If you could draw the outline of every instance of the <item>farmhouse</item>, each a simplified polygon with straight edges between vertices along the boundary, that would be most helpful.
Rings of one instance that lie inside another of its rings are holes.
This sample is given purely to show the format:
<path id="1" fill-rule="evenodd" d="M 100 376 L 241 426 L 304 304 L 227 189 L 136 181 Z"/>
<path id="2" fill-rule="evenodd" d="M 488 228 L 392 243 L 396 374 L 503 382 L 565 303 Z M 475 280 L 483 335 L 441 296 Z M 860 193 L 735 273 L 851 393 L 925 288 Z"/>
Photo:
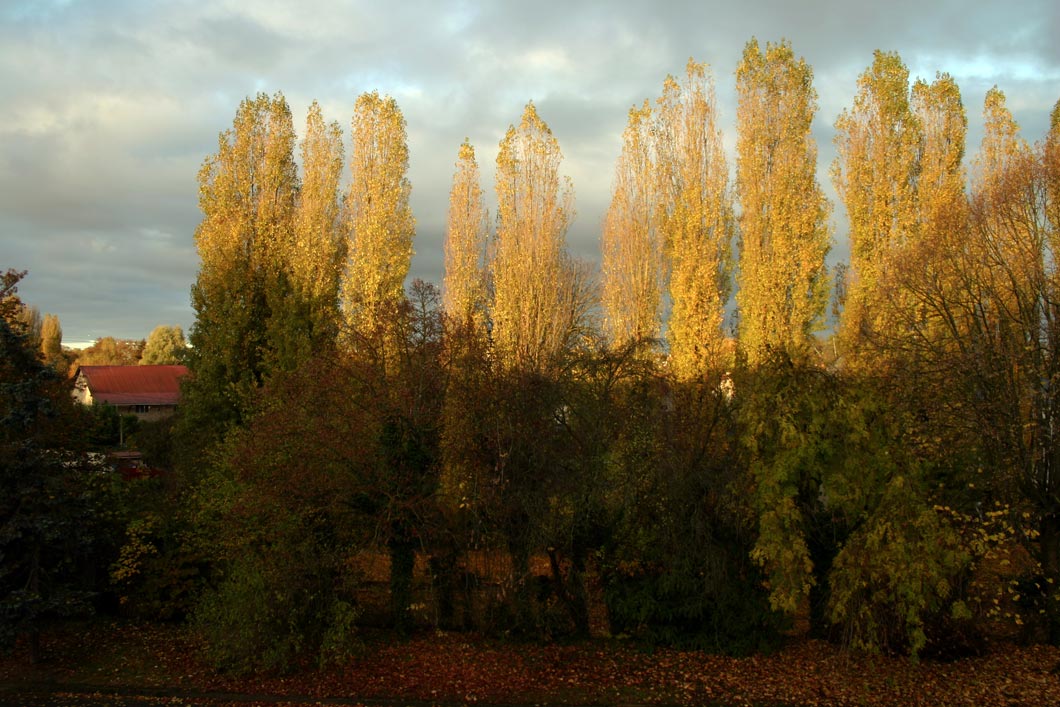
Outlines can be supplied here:
<path id="1" fill-rule="evenodd" d="M 156 420 L 173 414 L 180 400 L 180 379 L 188 373 L 187 367 L 182 365 L 150 365 L 104 366 L 85 365 L 79 367 L 75 375 L 73 397 L 85 406 L 97 403 L 113 405 L 121 414 L 133 414 L 142 420 Z"/>

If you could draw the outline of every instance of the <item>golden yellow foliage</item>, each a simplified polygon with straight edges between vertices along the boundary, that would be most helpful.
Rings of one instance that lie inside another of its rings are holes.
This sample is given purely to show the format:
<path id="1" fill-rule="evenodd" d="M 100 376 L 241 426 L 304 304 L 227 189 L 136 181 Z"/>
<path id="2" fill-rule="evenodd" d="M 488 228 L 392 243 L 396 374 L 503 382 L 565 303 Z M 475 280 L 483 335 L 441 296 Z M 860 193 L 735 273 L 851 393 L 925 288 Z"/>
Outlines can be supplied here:
<path id="1" fill-rule="evenodd" d="M 344 157 L 341 130 L 337 122 L 325 123 L 319 106 L 315 100 L 311 105 L 306 119 L 306 131 L 301 144 L 303 175 L 299 202 L 296 215 L 294 247 L 289 259 L 292 283 L 296 293 L 331 311 L 325 316 L 336 317 L 339 276 L 344 245 L 341 232 L 339 200 L 339 185 Z"/>
<path id="2" fill-rule="evenodd" d="M 347 197 L 349 239 L 347 259 L 342 281 L 342 297 L 346 324 L 354 331 L 369 332 L 385 326 L 387 322 L 379 321 L 379 313 L 401 301 L 405 279 L 410 266 L 415 223 L 409 204 L 410 184 L 406 176 L 408 169 L 408 153 L 405 121 L 395 99 L 372 92 L 360 95 L 356 101 L 352 125 L 351 183 Z"/>
<path id="3" fill-rule="evenodd" d="M 650 104 L 646 101 L 641 108 L 630 108 L 628 126 L 623 135 L 623 148 L 616 167 L 610 207 L 605 216 L 602 239 L 602 300 L 605 332 L 613 346 L 618 347 L 635 340 L 659 337 L 661 325 L 662 251 L 657 227 L 658 193 L 654 155 L 652 114 Z"/>
<path id="4" fill-rule="evenodd" d="M 479 170 L 473 146 L 465 139 L 460 147 L 450 194 L 449 213 L 445 244 L 445 271 L 443 303 L 446 314 L 460 325 L 469 325 L 479 329 L 485 325 L 486 283 L 482 265 L 487 232 L 483 194 L 479 181 Z"/>
<path id="5" fill-rule="evenodd" d="M 749 41 L 737 70 L 737 191 L 741 205 L 740 226 L 740 277 L 738 295 L 740 345 L 753 365 L 772 347 L 793 351 L 806 346 L 814 332 L 820 328 L 828 297 L 828 279 L 824 261 L 829 249 L 830 233 L 827 221 L 831 209 L 816 178 L 817 148 L 810 129 L 817 106 L 812 71 L 803 58 L 796 59 L 789 43 L 768 44 L 763 53 L 756 40 Z"/>
<path id="6" fill-rule="evenodd" d="M 919 173 L 920 121 L 910 107 L 908 71 L 897 54 L 876 51 L 872 66 L 860 76 L 853 108 L 842 113 L 835 123 L 838 156 L 833 165 L 833 182 L 846 208 L 850 226 L 850 269 L 852 278 L 848 286 L 840 332 L 853 362 L 866 357 L 870 348 L 900 337 L 902 310 L 909 307 L 893 289 L 893 280 L 889 277 L 905 247 L 916 240 L 919 229 L 919 213 L 916 201 L 916 185 Z"/>
<path id="7" fill-rule="evenodd" d="M 562 155 L 557 141 L 531 101 L 525 108 L 519 127 L 510 126 L 499 147 L 496 184 L 498 204 L 496 243 L 491 263 L 493 287 L 492 315 L 493 337 L 499 361 L 505 366 L 526 371 L 546 372 L 573 343 L 587 306 L 584 270 L 571 261 L 565 247 L 565 234 L 572 215 L 572 189 L 569 179 L 561 181 L 558 170 Z"/>
<path id="8" fill-rule="evenodd" d="M 707 65 L 689 59 L 683 84 L 670 75 L 665 81 L 662 94 L 657 102 L 656 137 L 657 175 L 660 201 L 659 224 L 669 262 L 669 290 L 672 306 L 668 329 L 671 370 L 679 380 L 695 380 L 722 363 L 724 306 L 729 296 L 732 264 L 731 246 L 734 224 L 727 168 L 717 121 L 713 82 L 707 72 Z"/>

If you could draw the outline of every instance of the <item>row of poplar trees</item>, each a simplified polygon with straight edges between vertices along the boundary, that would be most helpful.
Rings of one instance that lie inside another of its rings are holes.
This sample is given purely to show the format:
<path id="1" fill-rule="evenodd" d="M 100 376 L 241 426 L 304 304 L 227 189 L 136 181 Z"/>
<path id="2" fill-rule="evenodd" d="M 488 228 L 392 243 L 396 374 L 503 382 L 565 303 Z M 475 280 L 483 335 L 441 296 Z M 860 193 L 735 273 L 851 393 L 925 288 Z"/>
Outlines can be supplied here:
<path id="1" fill-rule="evenodd" d="M 342 657 L 370 611 L 364 584 L 371 558 L 389 557 L 388 618 L 402 631 L 419 621 L 548 636 L 602 630 L 737 652 L 769 645 L 795 618 L 854 647 L 918 652 L 963 646 L 999 619 L 1022 625 L 1029 636 L 1060 639 L 1060 498 L 1056 484 L 1060 303 L 1060 108 L 1043 143 L 1027 145 L 996 87 L 986 95 L 984 139 L 970 181 L 963 162 L 967 118 L 958 87 L 948 74 L 913 84 L 898 54 L 878 52 L 858 83 L 854 104 L 835 121 L 838 155 L 831 176 L 850 221 L 850 266 L 828 270 L 831 208 L 817 179 L 812 70 L 787 44 L 750 41 L 737 68 L 736 181 L 730 185 L 710 69 L 690 60 L 683 78 L 667 77 L 659 97 L 630 110 L 603 230 L 600 276 L 568 254 L 564 237 L 574 212 L 572 185 L 560 177 L 560 146 L 532 103 L 501 140 L 496 163 L 496 212 L 491 230 L 473 145 L 461 144 L 451 190 L 442 295 L 421 282 L 403 289 L 414 248 L 405 122 L 393 98 L 364 93 L 354 106 L 348 188 L 340 194 L 345 159 L 340 128 L 312 104 L 299 150 L 289 107 L 281 95 L 246 99 L 200 172 L 199 274 L 193 290 L 192 368 L 175 445 L 183 523 L 166 544 L 158 524 L 140 525 L 122 577 L 143 580 L 155 567 L 193 566 L 201 584 L 155 582 L 153 591 L 182 597 L 206 631 L 213 659 L 233 669 L 285 665 L 306 650 Z M 822 338 L 829 302 L 840 313 L 834 337 Z M 734 290 L 737 317 L 728 337 L 724 313 Z"/>

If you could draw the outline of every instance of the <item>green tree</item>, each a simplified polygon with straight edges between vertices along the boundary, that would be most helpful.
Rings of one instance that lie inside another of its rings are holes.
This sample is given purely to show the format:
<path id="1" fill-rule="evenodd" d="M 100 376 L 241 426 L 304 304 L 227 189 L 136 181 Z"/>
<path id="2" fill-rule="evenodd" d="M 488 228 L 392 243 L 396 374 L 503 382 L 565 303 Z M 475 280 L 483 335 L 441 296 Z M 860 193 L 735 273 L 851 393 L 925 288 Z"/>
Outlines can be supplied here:
<path id="1" fill-rule="evenodd" d="M 275 339 L 282 331 L 282 324 L 272 323 L 272 305 L 278 305 L 290 292 L 284 285 L 284 255 L 289 253 L 294 231 L 292 222 L 299 185 L 293 152 L 295 139 L 290 111 L 283 96 L 259 95 L 241 102 L 231 128 L 219 134 L 218 151 L 206 159 L 199 173 L 200 205 L 204 217 L 196 232 L 196 245 L 202 263 L 192 291 L 192 305 L 197 317 L 190 334 L 189 366 L 194 373 L 184 386 L 185 429 L 214 438 L 228 426 L 243 419 L 251 392 L 266 379 L 274 352 L 286 348 Z"/>
<path id="2" fill-rule="evenodd" d="M 353 355 L 340 356 L 328 350 L 293 371 L 275 375 L 260 393 L 252 420 L 228 439 L 226 473 L 216 475 L 213 496 L 217 511 L 211 522 L 224 569 L 220 583 L 208 591 L 196 614 L 208 642 L 207 654 L 217 665 L 236 670 L 288 667 L 307 652 L 325 659 L 345 656 L 356 628 L 358 579 L 349 559 L 358 552 L 386 552 L 391 558 L 391 597 L 394 625 L 401 631 L 408 627 L 415 553 L 428 548 L 436 523 L 434 500 L 440 459 L 438 445 L 444 377 L 441 354 L 441 315 L 436 291 L 418 282 L 389 315 L 379 310 L 380 326 L 373 332 L 357 331 L 352 339 Z"/>
<path id="3" fill-rule="evenodd" d="M 141 365 L 167 365 L 182 364 L 186 359 L 188 352 L 182 328 L 178 326 L 159 325 L 152 330 L 147 339 L 139 363 Z"/>
<path id="4" fill-rule="evenodd" d="M 88 611 L 89 589 L 78 581 L 78 559 L 85 555 L 91 541 L 86 481 L 89 462 L 78 434 L 88 427 L 68 392 L 64 378 L 42 361 L 39 344 L 21 316 L 23 306 L 17 295 L 17 285 L 24 274 L 10 269 L 0 277 L 0 557 L 0 646 L 10 647 L 19 635 L 29 635 L 33 661 L 40 659 L 39 627 L 46 619 Z"/>

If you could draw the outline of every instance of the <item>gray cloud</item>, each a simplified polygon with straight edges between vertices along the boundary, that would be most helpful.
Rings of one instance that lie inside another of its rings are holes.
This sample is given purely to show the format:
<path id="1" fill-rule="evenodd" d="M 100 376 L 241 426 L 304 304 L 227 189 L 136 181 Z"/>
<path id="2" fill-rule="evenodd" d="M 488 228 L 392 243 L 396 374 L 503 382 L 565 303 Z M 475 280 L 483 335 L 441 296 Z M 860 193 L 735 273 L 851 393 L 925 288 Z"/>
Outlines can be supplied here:
<path id="1" fill-rule="evenodd" d="M 198 267 L 192 237 L 198 221 L 196 172 L 244 97 L 259 91 L 286 93 L 299 125 L 310 100 L 319 99 L 327 117 L 348 128 L 354 100 L 360 92 L 375 89 L 395 95 L 408 121 L 414 210 L 419 224 L 412 275 L 440 281 L 446 201 L 457 148 L 466 135 L 476 145 L 486 193 L 490 194 L 497 143 L 531 99 L 551 126 L 565 154 L 564 171 L 574 179 L 578 214 L 568 237 L 572 252 L 593 259 L 627 109 L 658 93 L 666 73 L 680 74 L 689 55 L 710 62 L 717 86 L 720 120 L 728 146 L 735 142 L 734 71 L 746 40 L 789 40 L 814 68 L 821 109 L 813 127 L 820 146 L 820 178 L 828 192 L 834 118 L 852 100 L 858 75 L 869 65 L 874 48 L 899 51 L 914 75 L 931 78 L 937 70 L 952 72 L 962 88 L 969 117 L 969 156 L 979 143 L 981 98 L 991 85 L 1000 85 L 1030 141 L 1043 135 L 1051 106 L 1060 96 L 1060 10 L 1049 0 L 1017 0 L 1009 3 L 907 0 L 878 4 L 762 0 L 738 5 L 700 2 L 458 2 L 303 2 L 55 0 L 6 3 L 0 14 L 0 266 L 30 269 L 21 293 L 44 311 L 60 314 L 67 341 L 107 335 L 141 338 L 158 323 L 192 324 L 188 293 Z M 837 206 L 835 259 L 845 257 L 844 215 Z"/>

